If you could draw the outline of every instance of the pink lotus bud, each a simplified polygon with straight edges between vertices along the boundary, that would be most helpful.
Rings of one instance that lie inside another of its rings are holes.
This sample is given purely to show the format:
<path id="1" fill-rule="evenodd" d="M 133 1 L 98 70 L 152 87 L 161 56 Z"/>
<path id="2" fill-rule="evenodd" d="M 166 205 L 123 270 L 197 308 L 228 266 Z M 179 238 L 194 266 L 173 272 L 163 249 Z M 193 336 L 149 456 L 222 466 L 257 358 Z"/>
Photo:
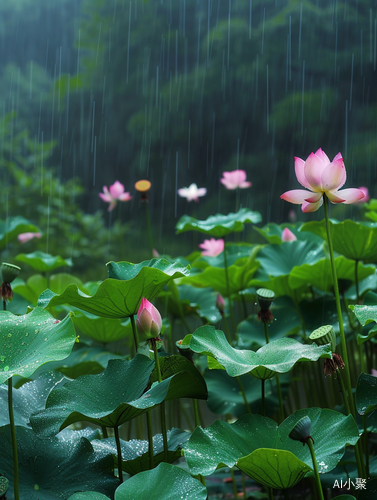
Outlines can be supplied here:
<path id="1" fill-rule="evenodd" d="M 137 320 L 136 322 L 138 331 L 143 340 L 146 340 L 158 337 L 162 327 L 162 320 L 161 316 L 159 312 L 147 299 L 143 298 L 140 305 L 137 315 Z"/>
<path id="2" fill-rule="evenodd" d="M 371 370 L 371 374 L 376 377 L 377 377 L 377 370 L 376 370 L 372 368 Z"/>
<path id="3" fill-rule="evenodd" d="M 282 233 L 282 240 L 283 242 L 287 242 L 296 241 L 297 239 L 297 237 L 287 228 L 285 228 Z"/>
<path id="4" fill-rule="evenodd" d="M 289 221 L 293 223 L 296 222 L 297 218 L 297 216 L 296 211 L 292 209 L 292 210 L 289 211 L 288 216 Z"/>
<path id="5" fill-rule="evenodd" d="M 159 252 L 155 249 L 152 250 L 153 257 L 157 258 L 161 256 L 160 255 Z"/>
<path id="6" fill-rule="evenodd" d="M 225 302 L 221 294 L 218 294 L 217 297 L 216 302 L 216 306 L 220 313 L 223 314 L 225 309 Z"/>
<path id="7" fill-rule="evenodd" d="M 360 188 L 358 189 L 364 193 L 364 198 L 361 199 L 356 202 L 358 204 L 362 204 L 368 202 L 370 198 L 369 193 L 369 191 L 367 187 L 361 186 L 363 187 L 358 187 Z"/>

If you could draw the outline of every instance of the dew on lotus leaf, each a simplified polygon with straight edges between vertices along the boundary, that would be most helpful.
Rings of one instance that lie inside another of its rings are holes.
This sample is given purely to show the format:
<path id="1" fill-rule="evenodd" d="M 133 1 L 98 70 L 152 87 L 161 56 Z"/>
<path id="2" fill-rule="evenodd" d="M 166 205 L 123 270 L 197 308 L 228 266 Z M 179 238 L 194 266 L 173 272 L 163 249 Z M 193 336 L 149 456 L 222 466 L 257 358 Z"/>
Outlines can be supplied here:
<path id="1" fill-rule="evenodd" d="M 4 371 L 9 371 L 9 366 L 4 366 Z"/>
<path id="2" fill-rule="evenodd" d="M 8 335 L 9 338 L 13 336 L 12 335 L 10 332 Z"/>
<path id="3" fill-rule="evenodd" d="M 25 335 L 27 338 L 29 335 L 28 331 Z"/>
<path id="4" fill-rule="evenodd" d="M 0 361 L 3 362 L 4 362 L 5 358 L 6 357 L 2 355 L 1 357 L 0 355 Z"/>
<path id="5" fill-rule="evenodd" d="M 34 490 L 38 491 L 40 487 L 38 486 L 40 485 L 36 484 L 34 486 Z"/>
<path id="6" fill-rule="evenodd" d="M 37 328 L 34 333 L 37 334 L 39 333 L 39 331 Z"/>

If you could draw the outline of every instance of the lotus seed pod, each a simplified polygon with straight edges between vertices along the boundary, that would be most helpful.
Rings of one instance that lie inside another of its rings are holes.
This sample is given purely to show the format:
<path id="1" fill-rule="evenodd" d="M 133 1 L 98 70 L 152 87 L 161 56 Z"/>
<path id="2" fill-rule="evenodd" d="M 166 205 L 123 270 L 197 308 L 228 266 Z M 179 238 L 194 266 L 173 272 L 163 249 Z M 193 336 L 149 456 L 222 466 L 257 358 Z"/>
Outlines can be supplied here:
<path id="1" fill-rule="evenodd" d="M 310 439 L 314 442 L 313 438 L 310 436 L 311 426 L 311 421 L 309 417 L 305 416 L 299 420 L 291 431 L 289 435 L 290 438 L 301 442 L 304 444 Z"/>
<path id="2" fill-rule="evenodd" d="M 5 498 L 5 494 L 7 493 L 9 487 L 9 483 L 8 479 L 4 476 L 0 476 L 0 498 Z"/>
<path id="3" fill-rule="evenodd" d="M 325 325 L 315 330 L 310 334 L 309 338 L 314 341 L 318 345 L 331 344 L 331 349 L 334 353 L 336 349 L 336 335 L 334 330 L 331 325 Z"/>
<path id="4" fill-rule="evenodd" d="M 268 289 L 264 288 L 261 288 L 256 291 L 258 301 L 260 308 L 264 310 L 269 309 L 275 297 L 275 296 L 274 292 Z"/>
<path id="5" fill-rule="evenodd" d="M 12 283 L 14 279 L 18 276 L 20 271 L 21 271 L 21 268 L 15 265 L 3 262 L 1 266 L 2 280 L 6 283 Z"/>

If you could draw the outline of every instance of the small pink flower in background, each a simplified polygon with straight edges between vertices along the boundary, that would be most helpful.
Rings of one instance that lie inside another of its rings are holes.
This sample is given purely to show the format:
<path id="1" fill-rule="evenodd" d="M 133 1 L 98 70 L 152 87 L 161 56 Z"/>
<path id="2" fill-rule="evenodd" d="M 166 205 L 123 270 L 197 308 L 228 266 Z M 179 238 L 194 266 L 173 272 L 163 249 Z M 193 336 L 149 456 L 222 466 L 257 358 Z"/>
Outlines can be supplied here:
<path id="1" fill-rule="evenodd" d="M 302 159 L 295 157 L 295 171 L 298 182 L 310 192 L 301 189 L 288 191 L 279 197 L 291 203 L 300 204 L 303 212 L 315 212 L 322 206 L 324 193 L 332 203 L 337 203 L 352 204 L 364 198 L 364 193 L 359 189 L 352 188 L 339 191 L 346 181 L 346 171 L 342 157 L 339 152 L 331 162 L 322 149 L 318 149 L 315 154 L 311 153 L 305 163 Z"/>
<path id="2" fill-rule="evenodd" d="M 371 371 L 371 375 L 375 376 L 376 378 L 377 376 L 377 370 L 376 370 L 372 368 Z"/>
<path id="3" fill-rule="evenodd" d="M 160 314 L 156 307 L 146 299 L 143 296 L 137 315 L 137 320 L 136 322 L 138 331 L 141 337 L 145 340 L 158 337 L 162 327 L 162 319 Z"/>
<path id="4" fill-rule="evenodd" d="M 224 249 L 224 241 L 223 239 L 219 239 L 217 240 L 213 238 L 209 239 L 211 240 L 204 240 L 204 242 L 200 244 L 199 243 L 199 247 L 203 249 L 202 254 L 204 256 L 208 256 L 215 257 L 222 253 Z"/>
<path id="5" fill-rule="evenodd" d="M 155 249 L 152 250 L 153 257 L 158 258 L 160 256 L 159 252 Z"/>
<path id="6" fill-rule="evenodd" d="M 18 239 L 21 243 L 25 243 L 29 241 L 34 238 L 41 238 L 42 234 L 38 232 L 25 232 L 27 233 L 22 233 L 18 235 Z"/>
<path id="7" fill-rule="evenodd" d="M 368 202 L 370 200 L 369 191 L 367 187 L 361 186 L 363 187 L 359 187 L 359 190 L 363 192 L 365 197 L 354 203 L 361 204 Z"/>
<path id="8" fill-rule="evenodd" d="M 223 172 L 223 176 L 220 180 L 223 185 L 229 190 L 233 190 L 238 188 L 242 188 L 242 189 L 250 187 L 252 183 L 246 180 L 246 172 L 243 170 L 235 170 L 230 172 Z"/>
<path id="9" fill-rule="evenodd" d="M 207 188 L 198 188 L 196 184 L 192 183 L 188 188 L 185 187 L 177 190 L 180 197 L 186 198 L 189 202 L 194 200 L 194 201 L 198 202 L 199 201 L 199 197 L 205 196 L 207 192 Z"/>
<path id="10" fill-rule="evenodd" d="M 225 310 L 225 303 L 224 299 L 221 294 L 218 294 L 217 297 L 216 302 L 216 306 L 221 315 L 222 314 L 223 314 Z"/>
<path id="11" fill-rule="evenodd" d="M 282 233 L 282 240 L 283 242 L 287 242 L 296 241 L 297 239 L 293 232 L 292 232 L 287 228 L 285 228 Z"/>
<path id="12" fill-rule="evenodd" d="M 113 210 L 116 205 L 118 200 L 121 201 L 128 201 L 132 199 L 129 192 L 124 192 L 124 185 L 117 181 L 108 188 L 104 185 L 103 188 L 104 193 L 99 193 L 99 195 L 103 201 L 110 203 L 108 210 L 109 211 Z"/>

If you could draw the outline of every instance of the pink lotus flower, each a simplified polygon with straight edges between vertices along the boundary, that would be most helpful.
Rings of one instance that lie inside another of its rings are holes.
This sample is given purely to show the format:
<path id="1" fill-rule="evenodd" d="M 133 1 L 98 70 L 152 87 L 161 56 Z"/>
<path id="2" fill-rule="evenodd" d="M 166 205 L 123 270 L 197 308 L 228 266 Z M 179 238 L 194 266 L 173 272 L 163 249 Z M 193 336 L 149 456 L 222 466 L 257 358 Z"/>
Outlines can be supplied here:
<path id="1" fill-rule="evenodd" d="M 194 201 L 198 202 L 199 201 L 199 197 L 205 196 L 207 192 L 207 188 L 198 188 L 196 184 L 194 183 L 187 188 L 185 187 L 177 190 L 180 197 L 186 198 L 189 202 L 194 200 Z"/>
<path id="2" fill-rule="evenodd" d="M 287 242 L 296 241 L 297 239 L 293 232 L 292 232 L 287 228 L 285 228 L 282 233 L 282 240 L 283 242 Z"/>
<path id="3" fill-rule="evenodd" d="M 18 235 L 18 239 L 22 244 L 27 242 L 34 238 L 41 238 L 42 234 L 38 232 L 25 232 L 27 233 L 22 233 Z"/>
<path id="4" fill-rule="evenodd" d="M 229 190 L 233 190 L 238 188 L 242 188 L 242 189 L 250 187 L 252 183 L 246 180 L 246 172 L 243 170 L 235 170 L 230 172 L 223 172 L 223 178 L 220 179 L 221 183 Z"/>
<path id="5" fill-rule="evenodd" d="M 204 240 L 204 242 L 200 244 L 199 243 L 199 247 L 203 249 L 202 254 L 204 256 L 208 256 L 215 257 L 222 253 L 224 249 L 224 241 L 223 239 L 219 239 L 217 240 L 213 238 L 209 239 L 211 240 Z"/>
<path id="6" fill-rule="evenodd" d="M 362 204 L 368 202 L 370 198 L 369 193 L 369 191 L 367 187 L 361 186 L 363 187 L 359 187 L 359 191 L 360 189 L 364 194 L 364 198 L 363 198 L 355 203 L 359 204 Z"/>
<path id="7" fill-rule="evenodd" d="M 104 193 L 99 193 L 99 195 L 103 201 L 110 203 L 108 210 L 109 211 L 113 210 L 116 205 L 118 200 L 121 201 L 128 201 L 132 199 L 129 192 L 124 192 L 124 185 L 117 181 L 108 188 L 104 185 L 103 188 Z"/>
<path id="8" fill-rule="evenodd" d="M 138 331 L 142 339 L 145 340 L 158 337 L 162 327 L 162 319 L 160 314 L 156 307 L 151 304 L 147 299 L 143 298 L 142 299 L 137 315 L 137 320 L 136 322 Z"/>
<path id="9" fill-rule="evenodd" d="M 223 314 L 225 310 L 225 303 L 224 299 L 221 294 L 218 294 L 217 297 L 216 302 L 216 306 L 218 310 L 221 314 Z"/>
<path id="10" fill-rule="evenodd" d="M 302 212 L 314 212 L 318 210 L 323 203 L 323 195 L 325 194 L 332 203 L 337 203 L 352 204 L 364 198 L 364 193 L 359 189 L 352 188 L 339 191 L 346 181 L 346 171 L 342 157 L 339 152 L 331 162 L 322 149 L 318 149 L 315 153 L 311 153 L 305 163 L 302 159 L 295 157 L 295 171 L 297 179 L 302 186 L 308 189 L 311 193 L 302 189 L 288 191 L 279 197 L 289 202 L 296 204 L 302 204 Z"/>

